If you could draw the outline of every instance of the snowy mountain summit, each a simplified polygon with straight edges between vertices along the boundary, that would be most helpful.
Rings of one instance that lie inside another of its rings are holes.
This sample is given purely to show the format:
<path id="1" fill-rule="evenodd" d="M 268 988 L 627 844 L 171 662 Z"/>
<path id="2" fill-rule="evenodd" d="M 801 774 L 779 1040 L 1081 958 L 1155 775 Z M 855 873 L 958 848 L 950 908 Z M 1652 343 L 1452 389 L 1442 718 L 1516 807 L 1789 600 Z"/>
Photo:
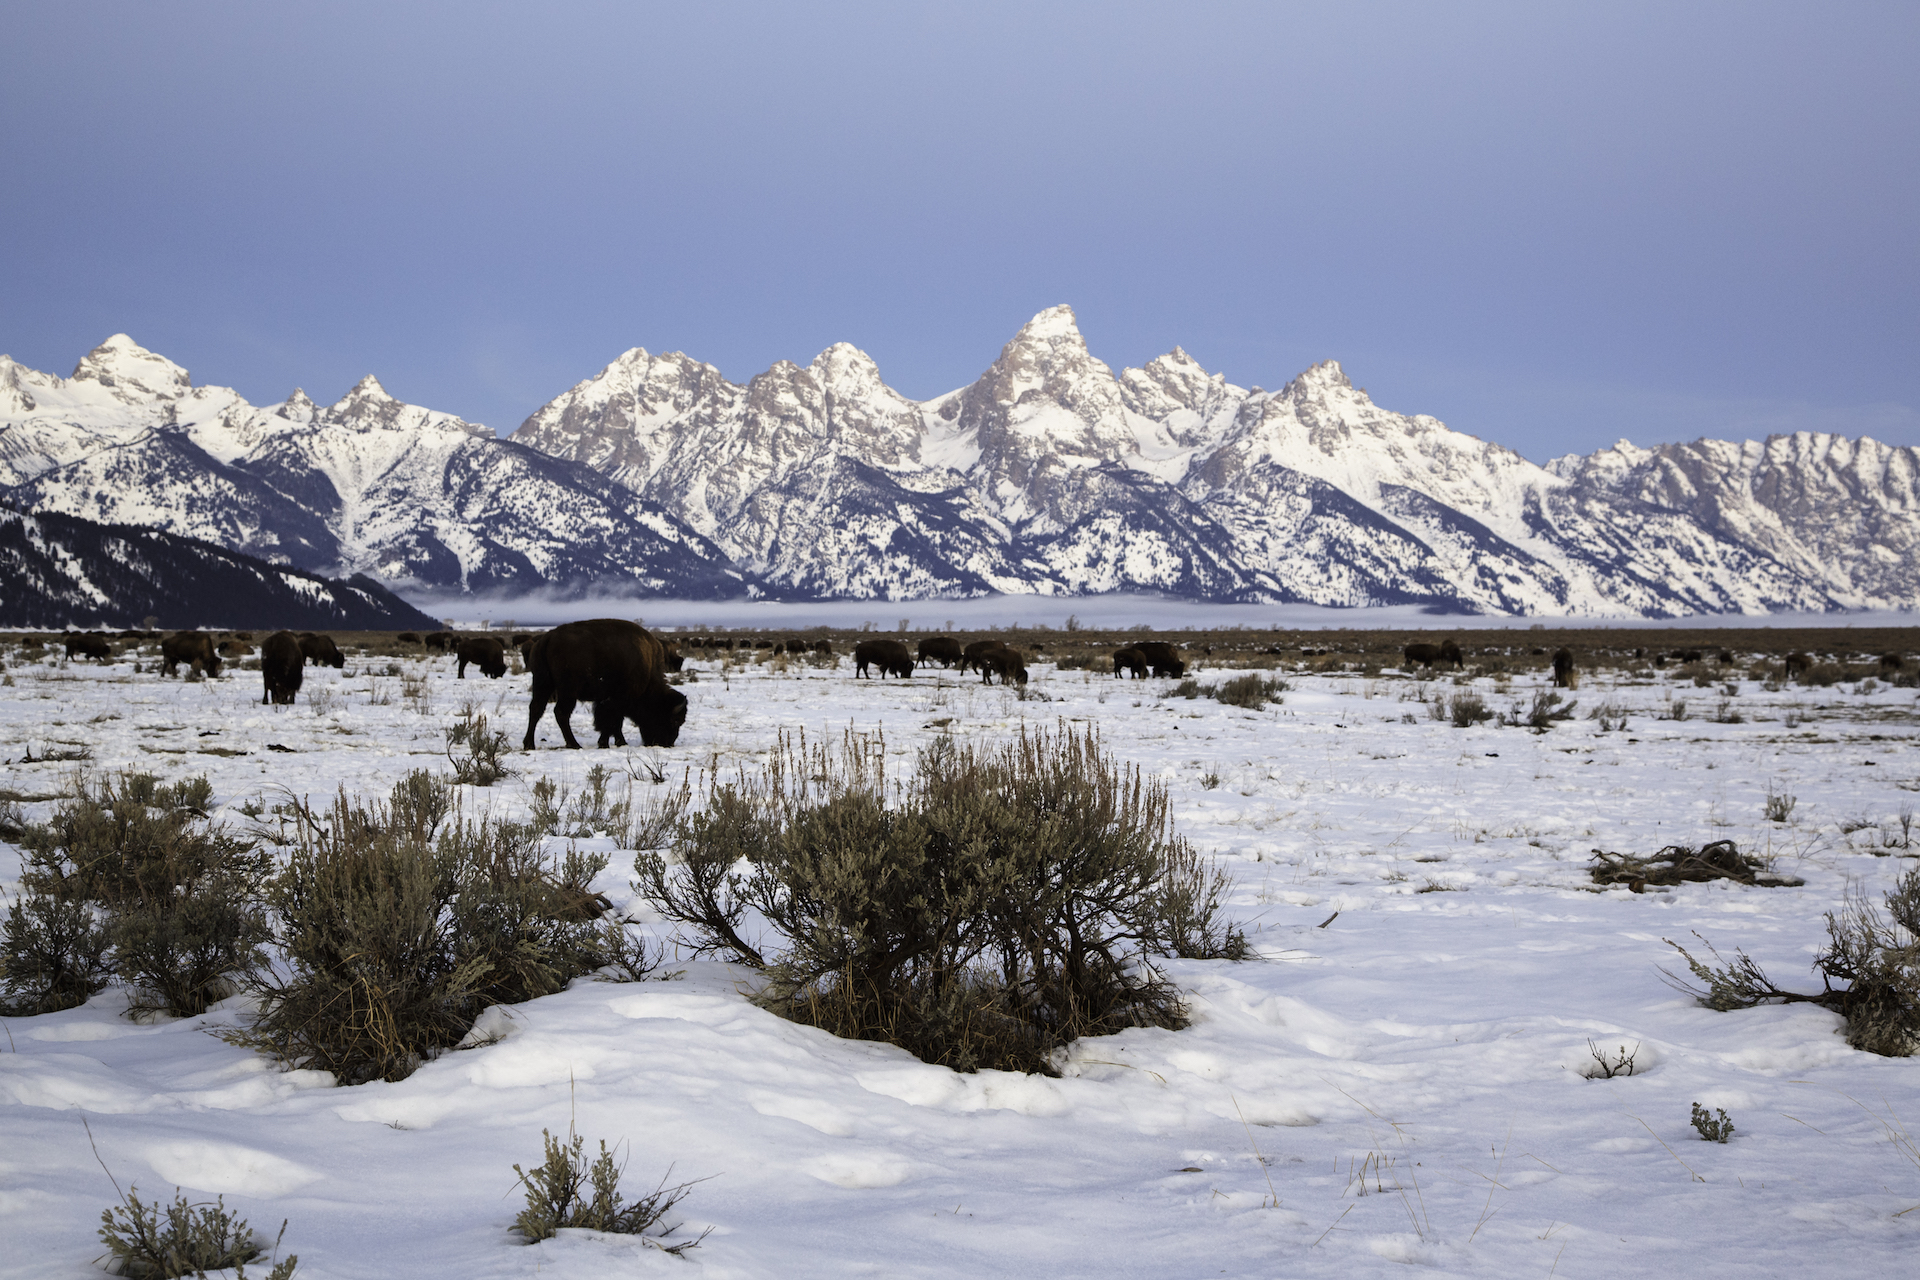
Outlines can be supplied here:
<path id="1" fill-rule="evenodd" d="M 460 418 L 398 401 L 370 376 L 327 408 L 300 393 L 261 409 L 115 334 L 62 380 L 0 358 L 0 504 L 161 528 L 321 572 L 363 572 L 401 587 L 616 589 L 634 595 L 908 599 L 1003 592 L 1066 595 L 1136 589 L 1216 601 L 1426 605 L 1450 612 L 1646 615 L 1910 607 L 1920 600 L 1920 451 L 1820 434 L 1608 450 L 1539 467 L 1509 449 L 1376 405 L 1334 360 L 1313 365 L 1276 392 L 1237 387 L 1178 349 L 1118 374 L 1089 351 L 1068 306 L 1036 314 L 972 384 L 923 402 L 899 395 L 864 351 L 836 343 L 803 367 L 783 360 L 741 386 L 687 355 L 632 349 L 532 414 L 508 441 Z"/>

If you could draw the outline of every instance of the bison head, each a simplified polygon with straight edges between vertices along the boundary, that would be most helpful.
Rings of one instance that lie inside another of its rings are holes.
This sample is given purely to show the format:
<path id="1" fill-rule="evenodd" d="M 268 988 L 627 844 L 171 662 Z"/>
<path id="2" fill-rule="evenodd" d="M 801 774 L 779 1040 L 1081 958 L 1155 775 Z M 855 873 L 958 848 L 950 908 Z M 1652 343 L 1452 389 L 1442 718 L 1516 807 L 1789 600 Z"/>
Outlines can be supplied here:
<path id="1" fill-rule="evenodd" d="M 594 724 L 602 739 L 602 746 L 609 736 L 621 741 L 620 725 L 629 719 L 639 728 L 643 745 L 651 747 L 672 747 L 686 718 L 688 702 L 684 694 L 662 682 L 658 682 L 632 696 L 605 699 L 594 704 Z"/>

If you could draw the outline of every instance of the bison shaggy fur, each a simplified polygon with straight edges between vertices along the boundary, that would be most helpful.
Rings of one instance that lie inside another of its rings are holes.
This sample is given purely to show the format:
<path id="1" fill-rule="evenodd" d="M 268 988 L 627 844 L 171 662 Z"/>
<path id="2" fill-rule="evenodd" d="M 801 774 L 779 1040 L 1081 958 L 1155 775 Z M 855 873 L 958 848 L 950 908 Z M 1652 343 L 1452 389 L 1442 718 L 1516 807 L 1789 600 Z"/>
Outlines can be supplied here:
<path id="1" fill-rule="evenodd" d="M 211 636 L 198 632 L 178 632 L 166 637 L 162 642 L 162 674 L 173 675 L 179 662 L 186 662 L 210 676 L 216 675 L 221 661 L 215 651 Z"/>
<path id="2" fill-rule="evenodd" d="M 1113 656 L 1114 674 L 1118 677 L 1124 672 L 1137 679 L 1147 677 L 1148 671 L 1146 657 L 1136 647 L 1126 647 L 1115 652 Z"/>
<path id="3" fill-rule="evenodd" d="M 291 705 L 303 683 L 306 659 L 299 637 L 284 629 L 268 637 L 262 644 L 261 668 L 264 688 L 262 704 Z"/>
<path id="4" fill-rule="evenodd" d="M 991 683 L 993 675 L 998 674 L 1003 685 L 1011 682 L 1023 686 L 1028 682 L 1028 675 L 1022 656 L 1017 650 L 1002 646 L 984 651 L 978 655 L 977 663 L 984 682 Z"/>
<path id="5" fill-rule="evenodd" d="M 857 643 L 853 651 L 856 678 L 868 676 L 868 667 L 873 666 L 878 668 L 882 676 L 891 675 L 910 679 L 915 667 L 914 656 L 901 641 L 893 640 L 870 640 Z"/>
<path id="6" fill-rule="evenodd" d="M 471 662 L 488 678 L 501 678 L 506 672 L 503 643 L 498 638 L 489 636 L 461 638 L 456 651 L 458 660 L 456 678 L 463 679 L 466 668 Z"/>
<path id="7" fill-rule="evenodd" d="M 1155 676 L 1183 677 L 1186 673 L 1187 665 L 1172 646 L 1166 642 L 1150 641 L 1137 643 L 1134 647 L 1140 652 Z"/>
<path id="8" fill-rule="evenodd" d="M 1562 647 L 1552 655 L 1553 686 L 1563 688 L 1572 688 L 1574 684 L 1575 668 L 1573 655 L 1570 649 Z"/>
<path id="9" fill-rule="evenodd" d="M 687 714 L 687 698 L 665 682 L 665 650 L 660 641 L 638 624 L 618 619 L 598 619 L 564 624 L 542 635 L 528 649 L 527 665 L 532 676 L 531 705 L 523 749 L 533 750 L 538 723 L 550 701 L 567 748 L 580 747 L 569 725 L 572 712 L 580 701 L 591 702 L 599 747 L 626 744 L 622 726 L 629 719 L 639 728 L 644 746 L 673 747 Z"/>
<path id="10" fill-rule="evenodd" d="M 302 633 L 297 637 L 301 649 L 306 658 L 312 665 L 333 667 L 337 669 L 344 667 L 344 657 L 334 640 L 328 635 L 320 633 Z"/>

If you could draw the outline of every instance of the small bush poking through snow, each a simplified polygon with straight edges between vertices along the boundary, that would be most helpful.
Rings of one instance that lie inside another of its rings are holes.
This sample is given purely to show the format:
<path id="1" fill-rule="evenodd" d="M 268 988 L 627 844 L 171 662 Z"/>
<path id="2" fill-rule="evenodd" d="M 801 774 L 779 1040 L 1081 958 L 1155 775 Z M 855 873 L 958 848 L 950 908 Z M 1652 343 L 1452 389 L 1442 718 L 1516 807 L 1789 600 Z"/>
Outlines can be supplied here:
<path id="1" fill-rule="evenodd" d="M 195 1016 L 232 991 L 234 975 L 255 965 L 270 934 L 258 900 L 271 863 L 254 845 L 215 828 L 205 813 L 212 791 L 205 777 L 165 786 L 152 774 L 124 773 L 94 788 L 84 786 L 44 824 L 30 824 L 21 834 L 23 896 L 11 905 L 1 941 L 8 1007 L 22 1013 L 50 1012 L 82 1003 L 114 973 L 133 986 L 132 1009 Z"/>
<path id="2" fill-rule="evenodd" d="M 308 815 L 285 868 L 270 888 L 269 901 L 287 957 L 285 969 L 261 969 L 252 985 L 260 1001 L 255 1023 L 228 1038 L 297 1066 L 330 1070 L 346 1083 L 403 1079 L 423 1061 L 460 1041 L 482 1009 L 492 1004 L 516 1003 L 562 990 L 570 980 L 614 962 L 633 972 L 634 956 L 621 923 L 599 923 L 592 898 L 544 853 L 540 833 L 524 825 L 450 814 L 442 788 L 421 771 L 396 784 L 387 804 L 362 804 L 341 795 L 324 818 Z"/>
<path id="3" fill-rule="evenodd" d="M 454 770 L 454 780 L 457 784 L 487 787 L 511 775 L 513 771 L 501 760 L 509 747 L 509 736 L 503 731 L 492 730 L 486 716 L 470 703 L 463 707 L 460 718 L 446 728 L 446 754 Z M 464 747 L 464 755 L 456 755 L 455 747 Z"/>
<path id="4" fill-rule="evenodd" d="M 1716 1109 L 1717 1117 L 1694 1101 L 1691 1111 L 1691 1122 L 1703 1140 L 1724 1144 L 1728 1142 L 1735 1131 L 1734 1124 L 1724 1109 Z"/>
<path id="5" fill-rule="evenodd" d="M 691 1182 L 668 1187 L 663 1180 L 653 1193 L 630 1203 L 622 1197 L 617 1185 L 624 1170 L 601 1140 L 597 1157 L 590 1162 L 585 1155 L 585 1138 L 571 1131 L 565 1144 L 543 1129 L 544 1159 L 529 1172 L 515 1164 L 513 1168 L 526 1192 L 527 1207 L 517 1215 L 514 1228 L 532 1244 L 550 1238 L 560 1230 L 570 1228 L 643 1236 L 649 1244 L 678 1256 L 699 1245 L 707 1233 L 669 1246 L 663 1240 L 677 1230 L 677 1224 L 655 1229 L 660 1220 L 692 1190 Z"/>
<path id="6" fill-rule="evenodd" d="M 1840 913 L 1827 912 L 1828 944 L 1813 963 L 1826 988 L 1817 995 L 1780 990 L 1748 955 L 1737 949 L 1729 962 L 1707 943 L 1714 965 L 1695 958 L 1685 948 L 1668 940 L 1680 953 L 1699 986 L 1668 973 L 1669 981 L 1710 1008 L 1723 1011 L 1746 1008 L 1773 1001 L 1820 1004 L 1841 1014 L 1846 1021 L 1846 1038 L 1851 1047 L 1884 1056 L 1911 1057 L 1920 1047 L 1920 868 L 1909 869 L 1885 896 L 1885 911 L 1863 897 L 1851 894 Z"/>
<path id="7" fill-rule="evenodd" d="M 223 1196 L 212 1203 L 191 1203 L 177 1189 L 172 1205 L 147 1204 L 137 1196 L 137 1185 L 121 1195 L 121 1203 L 102 1212 L 99 1236 L 109 1249 L 107 1272 L 139 1280 L 174 1280 L 185 1276 L 205 1277 L 208 1272 L 232 1268 L 236 1280 L 247 1280 L 246 1265 L 268 1250 L 243 1219 L 225 1209 Z M 264 1280 L 289 1280 L 298 1265 L 297 1254 L 275 1262 Z M 285 1220 L 271 1247 L 276 1256 L 286 1229 Z M 102 1161 L 117 1193 L 120 1186 Z"/>
<path id="8" fill-rule="evenodd" d="M 1791 794 L 1774 791 L 1770 785 L 1764 804 L 1764 813 L 1767 820 L 1782 824 L 1788 823 L 1797 804 L 1797 797 Z"/>
<path id="9" fill-rule="evenodd" d="M 650 852 L 636 859 L 642 887 L 667 917 L 690 927 L 689 946 L 753 965 L 766 976 L 758 1001 L 783 1015 L 848 1037 L 894 1042 L 930 1062 L 968 1071 L 984 1067 L 1052 1072 L 1054 1052 L 1075 1039 L 1136 1026 L 1180 1027 L 1185 1014 L 1177 993 L 1151 964 L 1150 955 L 1240 958 L 1246 940 L 1218 918 L 1227 880 L 1173 833 L 1164 788 L 1111 761 L 1092 732 L 1069 730 L 1026 735 L 998 749 L 973 749 L 942 738 L 922 753 L 913 776 L 889 798 L 882 741 L 850 735 L 839 754 L 784 738 L 764 773 L 714 790 L 706 809 L 684 820 L 674 845 L 678 865 Z M 765 921 L 774 938 L 747 937 L 749 918 Z"/>
<path id="10" fill-rule="evenodd" d="M 1457 693 L 1448 701 L 1448 716 L 1455 728 L 1463 728 L 1493 719 L 1494 713 L 1479 695 L 1472 693 Z"/>
<path id="11" fill-rule="evenodd" d="M 1248 674 L 1229 680 L 1218 686 L 1209 687 L 1205 692 L 1219 702 L 1252 710 L 1260 710 L 1269 702 L 1279 703 L 1288 686 L 1284 680 Z"/>

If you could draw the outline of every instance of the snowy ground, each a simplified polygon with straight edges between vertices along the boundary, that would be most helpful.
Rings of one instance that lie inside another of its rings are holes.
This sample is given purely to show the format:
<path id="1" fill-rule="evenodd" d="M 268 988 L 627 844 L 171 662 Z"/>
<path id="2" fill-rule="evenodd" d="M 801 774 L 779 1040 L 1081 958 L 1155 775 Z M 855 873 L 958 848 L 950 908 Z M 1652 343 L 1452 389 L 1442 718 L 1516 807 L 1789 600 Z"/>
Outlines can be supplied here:
<path id="1" fill-rule="evenodd" d="M 848 667 L 777 672 L 697 662 L 690 719 L 674 750 L 630 753 L 672 767 L 753 763 L 783 726 L 827 734 L 878 727 L 903 760 L 937 732 L 987 739 L 1062 719 L 1096 722 L 1111 749 L 1167 782 L 1182 831 L 1230 868 L 1258 960 L 1170 966 L 1191 997 L 1194 1026 L 1082 1042 L 1062 1079 L 952 1074 L 882 1045 L 839 1041 L 752 1008 L 724 967 L 687 963 L 674 981 L 592 983 L 512 1010 L 504 1040 L 441 1057 L 404 1082 L 340 1089 L 319 1073 L 285 1073 L 202 1032 L 240 1018 L 230 1006 L 190 1022 L 130 1023 L 116 989 L 67 1014 L 6 1021 L 0 1061 L 0 1277 L 97 1275 L 95 1227 L 114 1193 L 88 1145 L 83 1115 L 123 1186 L 219 1194 L 269 1232 L 284 1218 L 304 1276 L 1342 1276 L 1429 1274 L 1590 1277 L 1904 1275 L 1920 1239 L 1919 1166 L 1889 1138 L 1888 1124 L 1920 1130 L 1920 1064 L 1850 1051 L 1832 1014 L 1805 1006 L 1713 1014 L 1662 983 L 1668 938 L 1744 946 L 1785 986 L 1816 987 L 1807 966 L 1849 883 L 1878 896 L 1920 851 L 1883 848 L 1920 797 L 1914 690 L 1738 688 L 1739 724 L 1709 722 L 1717 691 L 1592 677 L 1579 693 L 1582 717 L 1547 731 L 1437 723 L 1417 698 L 1446 682 L 1294 675 L 1283 705 L 1253 712 L 1167 696 L 1173 684 L 1035 667 L 1031 699 L 949 674 L 854 684 Z M 4 765 L 0 787 L 50 797 L 78 768 L 208 775 L 227 814 L 275 789 L 380 794 L 406 769 L 439 764 L 444 728 L 468 698 L 519 738 L 526 677 L 456 683 L 449 658 L 403 664 L 430 671 L 430 707 L 406 701 L 384 657 L 311 672 L 297 708 L 263 709 L 255 673 L 199 683 L 14 655 L 0 699 L 0 760 L 86 743 L 89 762 Z M 630 1143 L 629 1183 L 700 1177 L 684 1220 L 713 1234 L 683 1260 L 620 1238 L 572 1234 L 529 1248 L 507 1231 L 520 1202 L 510 1165 L 537 1160 L 542 1128 L 564 1131 L 571 1116 L 582 1134 Z M 1805 887 L 1690 886 L 1662 892 L 1594 891 L 1583 870 L 1592 848 L 1633 852 L 1724 837 L 1777 858 Z M 516 812 L 541 774 L 575 786 L 602 753 L 556 751 L 550 719 L 538 754 L 512 756 L 519 776 L 466 802 Z M 1638 1050 L 1633 1078 L 1588 1080 L 1589 1043 Z M 1694 1101 L 1731 1113 L 1738 1135 L 1726 1146 L 1700 1142 L 1687 1118 Z M 1531 699 L 1532 677 L 1476 685 L 1496 710 Z M 1603 735 L 1584 712 L 1603 700 L 1627 707 L 1628 728 Z M 1789 823 L 1764 819 L 1768 789 L 1798 797 Z M 617 858 L 599 887 L 626 902 L 629 858 Z M 0 883 L 15 888 L 18 851 L 0 844 Z M 1658 718 L 1683 696 L 1692 718 Z"/>

